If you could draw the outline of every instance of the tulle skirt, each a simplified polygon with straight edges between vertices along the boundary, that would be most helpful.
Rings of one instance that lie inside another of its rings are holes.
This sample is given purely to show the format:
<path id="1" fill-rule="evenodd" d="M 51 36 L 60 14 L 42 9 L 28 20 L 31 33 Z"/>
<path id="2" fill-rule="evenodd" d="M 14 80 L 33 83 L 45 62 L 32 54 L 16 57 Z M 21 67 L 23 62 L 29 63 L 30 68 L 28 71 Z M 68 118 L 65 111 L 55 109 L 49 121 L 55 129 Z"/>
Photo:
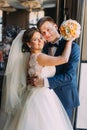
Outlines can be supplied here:
<path id="1" fill-rule="evenodd" d="M 33 88 L 29 94 L 28 95 L 25 102 L 23 107 L 15 114 L 14 119 L 10 120 L 10 122 L 7 129 L 6 127 L 6 130 L 71 130 L 73 129 L 70 121 L 61 103 L 59 99 L 56 95 L 53 90 L 51 90 L 48 88 L 42 87 L 44 88 Z"/>

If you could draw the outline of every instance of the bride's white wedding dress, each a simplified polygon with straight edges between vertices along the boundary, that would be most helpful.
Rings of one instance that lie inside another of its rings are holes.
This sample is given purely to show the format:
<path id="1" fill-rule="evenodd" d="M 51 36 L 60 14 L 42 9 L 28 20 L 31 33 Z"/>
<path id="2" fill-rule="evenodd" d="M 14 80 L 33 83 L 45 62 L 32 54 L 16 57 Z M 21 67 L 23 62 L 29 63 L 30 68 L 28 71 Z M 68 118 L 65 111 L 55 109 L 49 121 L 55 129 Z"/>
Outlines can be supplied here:
<path id="1" fill-rule="evenodd" d="M 5 130 L 71 130 L 73 129 L 69 119 L 59 99 L 56 95 L 53 90 L 48 88 L 49 87 L 41 87 L 39 86 L 35 88 L 34 86 L 33 88 L 29 86 L 27 87 L 30 89 L 26 99 L 26 101 L 23 106 L 21 111 L 17 112 L 16 113 L 14 120 L 10 120 L 13 121 L 9 123 L 9 127 Z M 48 77 L 52 77 L 55 73 L 55 67 L 52 66 L 48 67 L 43 67 L 38 64 L 36 60 L 37 55 L 36 54 L 32 54 L 30 57 L 29 67 L 30 65 L 31 69 L 28 70 L 28 72 L 31 76 L 33 74 L 37 74 L 41 77 L 44 78 Z"/>

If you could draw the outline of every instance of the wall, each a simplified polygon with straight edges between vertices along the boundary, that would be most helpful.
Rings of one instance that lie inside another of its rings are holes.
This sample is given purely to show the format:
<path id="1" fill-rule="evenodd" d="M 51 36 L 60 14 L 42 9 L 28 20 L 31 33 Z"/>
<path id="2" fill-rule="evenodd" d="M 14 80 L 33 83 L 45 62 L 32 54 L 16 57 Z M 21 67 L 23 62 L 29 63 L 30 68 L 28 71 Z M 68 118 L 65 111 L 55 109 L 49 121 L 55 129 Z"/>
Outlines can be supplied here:
<path id="1" fill-rule="evenodd" d="M 80 105 L 77 110 L 76 124 L 76 128 L 79 128 L 83 130 L 83 129 L 87 129 L 87 113 L 86 115 L 87 111 L 86 113 L 87 109 L 87 0 L 79 0 L 78 16 L 78 20 L 82 21 L 81 22 L 81 34 L 80 41 L 81 55 L 80 68 L 79 87 L 79 91 Z"/>
<path id="2" fill-rule="evenodd" d="M 83 44 L 82 48 L 83 46 L 82 51 L 82 61 L 87 61 L 87 0 L 85 0 L 85 3 L 84 14 L 85 12 L 84 16 L 85 14 L 84 21 L 84 26 L 83 39 Z"/>
<path id="3" fill-rule="evenodd" d="M 6 15 L 3 16 L 6 18 L 4 18 L 6 21 L 6 25 L 17 25 L 22 27 L 25 28 L 28 26 L 28 20 L 29 12 L 28 12 L 25 10 L 18 10 L 14 12 L 10 12 L 8 13 L 7 11 Z"/>

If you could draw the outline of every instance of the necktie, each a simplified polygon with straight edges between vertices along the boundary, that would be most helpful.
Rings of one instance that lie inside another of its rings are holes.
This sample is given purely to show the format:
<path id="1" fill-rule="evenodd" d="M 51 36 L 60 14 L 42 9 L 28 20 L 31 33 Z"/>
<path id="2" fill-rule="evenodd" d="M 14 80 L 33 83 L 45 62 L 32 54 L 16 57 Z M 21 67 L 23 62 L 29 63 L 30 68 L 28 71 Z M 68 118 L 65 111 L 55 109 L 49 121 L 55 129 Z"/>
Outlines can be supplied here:
<path id="1" fill-rule="evenodd" d="M 54 56 L 57 48 L 58 48 L 58 43 L 49 43 L 49 55 Z"/>
<path id="2" fill-rule="evenodd" d="M 49 53 L 51 56 L 55 56 L 54 55 L 58 46 L 58 44 L 56 43 L 54 44 L 50 43 L 49 46 Z"/>
<path id="3" fill-rule="evenodd" d="M 49 47 L 58 47 L 58 43 L 52 44 L 53 43 L 49 43 Z"/>

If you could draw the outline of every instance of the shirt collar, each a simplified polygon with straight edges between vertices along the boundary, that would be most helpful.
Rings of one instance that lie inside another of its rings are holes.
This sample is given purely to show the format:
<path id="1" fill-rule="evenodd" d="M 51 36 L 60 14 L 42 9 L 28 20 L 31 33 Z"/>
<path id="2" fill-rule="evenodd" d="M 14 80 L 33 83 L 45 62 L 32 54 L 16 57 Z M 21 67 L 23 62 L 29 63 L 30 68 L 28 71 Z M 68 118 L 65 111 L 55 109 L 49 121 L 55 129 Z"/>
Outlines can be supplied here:
<path id="1" fill-rule="evenodd" d="M 52 43 L 51 41 L 51 44 L 55 44 L 59 45 L 59 41 L 63 38 L 60 36 L 61 37 L 54 42 Z"/>

